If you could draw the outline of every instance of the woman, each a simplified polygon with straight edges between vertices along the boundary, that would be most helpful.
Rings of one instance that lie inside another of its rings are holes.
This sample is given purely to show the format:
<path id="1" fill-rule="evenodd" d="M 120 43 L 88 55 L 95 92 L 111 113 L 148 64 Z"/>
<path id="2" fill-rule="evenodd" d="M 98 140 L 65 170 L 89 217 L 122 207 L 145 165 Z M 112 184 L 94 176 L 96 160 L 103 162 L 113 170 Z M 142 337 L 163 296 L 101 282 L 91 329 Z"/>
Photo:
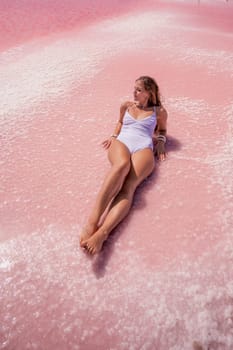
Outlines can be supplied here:
<path id="1" fill-rule="evenodd" d="M 165 160 L 165 152 L 167 113 L 160 100 L 159 88 L 154 79 L 148 76 L 142 76 L 136 80 L 134 90 L 134 102 L 127 101 L 121 105 L 120 112 L 120 116 L 114 132 L 111 137 L 103 142 L 104 149 L 108 149 L 108 157 L 111 164 L 111 170 L 107 175 L 103 183 L 91 213 L 87 222 L 80 235 L 80 244 L 84 249 L 91 254 L 99 253 L 103 244 L 111 232 L 123 219 L 127 215 L 132 204 L 134 193 L 139 184 L 150 175 L 154 168 L 155 163 L 153 149 L 153 134 L 157 140 L 155 151 L 160 161 Z M 99 224 L 103 214 L 105 214 L 103 221 L 100 226 Z"/>

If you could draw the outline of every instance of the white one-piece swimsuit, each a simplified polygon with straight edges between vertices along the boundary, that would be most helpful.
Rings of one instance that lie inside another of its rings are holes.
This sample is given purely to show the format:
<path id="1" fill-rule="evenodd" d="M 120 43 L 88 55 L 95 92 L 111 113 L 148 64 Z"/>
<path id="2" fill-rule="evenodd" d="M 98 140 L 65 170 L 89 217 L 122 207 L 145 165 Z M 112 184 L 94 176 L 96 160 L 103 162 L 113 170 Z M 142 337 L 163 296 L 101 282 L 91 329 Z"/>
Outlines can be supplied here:
<path id="1" fill-rule="evenodd" d="M 153 142 L 152 138 L 157 121 L 155 107 L 153 113 L 149 116 L 142 119 L 135 119 L 127 110 L 124 115 L 121 129 L 120 133 L 117 138 L 120 141 L 125 144 L 125 145 L 129 150 L 131 154 L 143 149 L 148 148 L 153 149 Z"/>

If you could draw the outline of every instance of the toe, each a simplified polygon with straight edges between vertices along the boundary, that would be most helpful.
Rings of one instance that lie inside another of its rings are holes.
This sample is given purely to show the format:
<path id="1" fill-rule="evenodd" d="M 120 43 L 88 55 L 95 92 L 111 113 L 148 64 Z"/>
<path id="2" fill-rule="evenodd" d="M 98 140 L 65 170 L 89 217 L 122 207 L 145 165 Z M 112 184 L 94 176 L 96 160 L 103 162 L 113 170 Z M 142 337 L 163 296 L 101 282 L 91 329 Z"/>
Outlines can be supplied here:
<path id="1" fill-rule="evenodd" d="M 86 244 L 86 248 L 88 252 L 88 253 L 92 254 L 92 250 L 93 250 L 92 246 L 88 245 L 88 243 Z"/>

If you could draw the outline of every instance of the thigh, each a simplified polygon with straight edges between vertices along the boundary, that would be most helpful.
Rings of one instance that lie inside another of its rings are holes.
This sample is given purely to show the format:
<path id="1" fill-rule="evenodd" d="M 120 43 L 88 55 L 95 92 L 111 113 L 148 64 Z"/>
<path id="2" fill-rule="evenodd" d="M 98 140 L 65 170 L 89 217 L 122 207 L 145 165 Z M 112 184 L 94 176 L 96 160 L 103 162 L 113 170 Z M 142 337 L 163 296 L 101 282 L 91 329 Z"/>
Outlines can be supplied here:
<path id="1" fill-rule="evenodd" d="M 154 155 L 152 150 L 148 148 L 141 150 L 134 153 L 131 157 L 131 167 L 130 171 L 128 175 L 128 181 L 132 183 L 133 182 L 136 188 L 146 177 L 147 177 L 151 174 L 154 168 L 155 164 Z"/>
<path id="2" fill-rule="evenodd" d="M 113 140 L 109 148 L 108 153 L 108 158 L 111 164 L 114 165 L 120 163 L 129 163 L 130 165 L 131 157 L 130 153 L 128 149 L 121 141 L 117 140 Z"/>

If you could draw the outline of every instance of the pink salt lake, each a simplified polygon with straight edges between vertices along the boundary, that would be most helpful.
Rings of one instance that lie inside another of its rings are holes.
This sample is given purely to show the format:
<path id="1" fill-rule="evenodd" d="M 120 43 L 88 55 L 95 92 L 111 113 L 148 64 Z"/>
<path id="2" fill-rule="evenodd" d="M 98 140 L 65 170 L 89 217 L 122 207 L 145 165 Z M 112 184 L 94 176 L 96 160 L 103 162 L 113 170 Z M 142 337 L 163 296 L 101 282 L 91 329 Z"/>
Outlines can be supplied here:
<path id="1" fill-rule="evenodd" d="M 140 350 L 233 350 L 233 221 L 232 217 L 233 195 L 232 187 L 233 159 L 232 129 L 233 97 L 233 2 L 221 0 L 203 1 L 123 1 L 67 1 L 53 0 L 39 1 L 16 0 L 0 2 L 0 106 L 1 145 L 0 166 L 1 191 L 0 197 L 0 349 L 15 350 Z M 90 259 L 78 247 L 78 233 L 89 212 L 103 177 L 109 166 L 101 143 L 112 131 L 118 116 L 120 102 L 131 98 L 135 79 L 142 74 L 154 75 L 160 85 L 165 105 L 169 113 L 168 134 L 168 156 L 165 162 L 156 164 L 155 172 L 138 189 L 131 213 L 113 233 L 99 256 Z"/>

